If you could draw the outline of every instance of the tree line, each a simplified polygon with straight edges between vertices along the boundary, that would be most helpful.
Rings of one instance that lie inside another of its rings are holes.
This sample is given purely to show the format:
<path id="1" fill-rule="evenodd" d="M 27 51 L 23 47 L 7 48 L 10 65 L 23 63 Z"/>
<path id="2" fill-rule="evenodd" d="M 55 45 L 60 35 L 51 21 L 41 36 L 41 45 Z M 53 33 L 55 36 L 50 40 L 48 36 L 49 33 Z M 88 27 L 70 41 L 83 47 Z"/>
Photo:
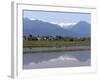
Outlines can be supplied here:
<path id="1" fill-rule="evenodd" d="M 35 36 L 31 34 L 27 36 L 25 35 L 23 36 L 23 40 L 29 40 L 27 41 L 38 40 L 58 40 L 71 41 L 81 41 L 90 40 L 90 37 L 81 37 L 83 38 L 75 37 L 66 37 L 68 36 L 64 37 L 59 35 L 53 36 L 48 35 L 46 36 L 41 36 L 37 35 L 39 36 Z"/>

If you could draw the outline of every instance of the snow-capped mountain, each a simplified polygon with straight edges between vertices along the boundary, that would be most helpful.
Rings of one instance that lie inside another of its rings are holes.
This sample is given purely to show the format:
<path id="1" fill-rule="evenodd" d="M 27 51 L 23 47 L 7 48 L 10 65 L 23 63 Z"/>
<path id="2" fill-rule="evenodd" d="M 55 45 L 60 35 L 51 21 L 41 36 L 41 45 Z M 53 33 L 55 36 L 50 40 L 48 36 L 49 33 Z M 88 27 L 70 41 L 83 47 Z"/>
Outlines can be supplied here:
<path id="1" fill-rule="evenodd" d="M 31 20 L 27 18 L 24 18 L 23 21 L 23 31 L 24 35 L 30 35 L 28 34 L 39 35 L 49 35 L 54 36 L 58 35 L 72 37 L 89 37 L 90 36 L 90 32 L 91 26 L 90 28 L 91 25 L 84 21 L 81 21 L 77 23 L 62 23 L 48 22 L 43 21 L 39 20 Z"/>

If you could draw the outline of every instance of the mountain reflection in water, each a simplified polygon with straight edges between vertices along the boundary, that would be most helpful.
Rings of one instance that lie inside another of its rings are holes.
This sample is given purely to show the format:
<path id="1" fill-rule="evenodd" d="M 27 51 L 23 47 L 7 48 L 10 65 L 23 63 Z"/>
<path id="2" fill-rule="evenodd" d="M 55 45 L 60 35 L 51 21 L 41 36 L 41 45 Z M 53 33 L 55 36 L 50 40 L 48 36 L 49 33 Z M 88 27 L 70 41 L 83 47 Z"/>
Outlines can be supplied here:
<path id="1" fill-rule="evenodd" d="M 24 54 L 23 57 L 23 68 L 26 69 L 32 69 L 45 68 L 49 68 L 64 67 L 69 67 L 84 66 L 90 66 L 91 62 L 91 56 L 90 51 L 71 51 L 73 52 L 68 52 L 54 53 L 48 53 L 42 54 L 44 53 L 38 53 L 34 54 L 36 53 L 32 54 L 33 53 L 28 54 Z"/>

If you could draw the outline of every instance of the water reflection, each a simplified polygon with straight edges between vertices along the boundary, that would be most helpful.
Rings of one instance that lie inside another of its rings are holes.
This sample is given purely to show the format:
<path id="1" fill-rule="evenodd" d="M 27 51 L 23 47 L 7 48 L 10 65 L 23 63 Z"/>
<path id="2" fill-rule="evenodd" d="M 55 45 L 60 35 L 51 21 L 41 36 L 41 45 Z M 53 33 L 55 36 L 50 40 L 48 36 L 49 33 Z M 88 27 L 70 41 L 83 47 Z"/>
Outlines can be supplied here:
<path id="1" fill-rule="evenodd" d="M 49 67 L 51 68 L 54 67 L 52 68 L 57 67 L 68 67 L 83 66 L 89 66 L 91 62 L 89 61 L 91 61 L 90 58 L 91 54 L 90 56 L 90 51 L 77 51 L 75 52 L 68 52 L 54 53 L 46 53 L 48 54 L 44 53 L 46 54 L 41 53 L 35 54 L 24 54 L 23 61 L 23 66 L 24 64 L 23 68 L 26 69 L 43 68 L 49 68 Z"/>
<path id="2" fill-rule="evenodd" d="M 68 48 L 67 49 L 71 48 L 76 49 L 74 48 L 79 48 L 86 49 L 91 47 L 89 46 L 67 46 L 69 47 L 40 47 L 28 48 L 24 48 L 23 51 L 27 52 L 27 51 L 40 50 L 56 50 L 65 49 Z"/>

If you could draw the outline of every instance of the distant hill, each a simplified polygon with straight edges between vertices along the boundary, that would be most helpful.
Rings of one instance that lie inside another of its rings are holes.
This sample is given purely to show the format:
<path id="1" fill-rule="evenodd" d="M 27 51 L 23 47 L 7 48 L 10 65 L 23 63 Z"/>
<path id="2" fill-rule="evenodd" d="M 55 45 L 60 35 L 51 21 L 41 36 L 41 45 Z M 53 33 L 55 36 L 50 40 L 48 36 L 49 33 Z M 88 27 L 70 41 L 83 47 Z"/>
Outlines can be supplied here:
<path id="1" fill-rule="evenodd" d="M 90 36 L 91 32 L 91 25 L 88 23 L 84 21 L 80 21 L 80 22 L 68 29 L 71 31 L 76 32 L 81 35 L 86 36 Z"/>
<path id="2" fill-rule="evenodd" d="M 89 37 L 90 35 L 90 24 L 86 23 L 88 22 L 81 21 L 72 27 L 68 29 L 65 29 L 60 26 L 56 24 L 51 24 L 53 23 L 46 22 L 39 20 L 31 20 L 27 18 L 24 18 L 23 21 L 23 31 L 24 35 L 30 35 L 28 34 L 37 35 L 43 36 L 48 35 L 54 36 L 58 35 L 62 36 L 75 37 Z"/>

